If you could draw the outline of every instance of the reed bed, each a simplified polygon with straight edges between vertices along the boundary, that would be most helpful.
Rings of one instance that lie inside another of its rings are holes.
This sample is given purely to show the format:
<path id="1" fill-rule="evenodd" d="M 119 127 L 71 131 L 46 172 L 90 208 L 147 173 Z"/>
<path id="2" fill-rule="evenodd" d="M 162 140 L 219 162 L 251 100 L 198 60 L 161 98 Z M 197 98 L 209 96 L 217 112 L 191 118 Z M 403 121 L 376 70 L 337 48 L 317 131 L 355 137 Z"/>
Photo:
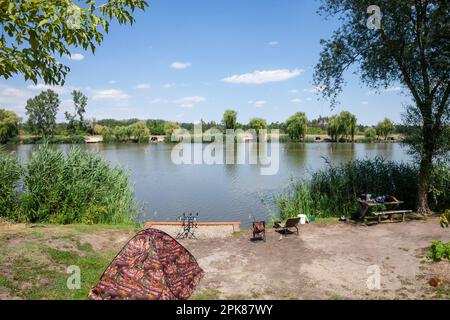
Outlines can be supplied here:
<path id="1" fill-rule="evenodd" d="M 118 224 L 134 222 L 138 212 L 133 193 L 128 176 L 120 167 L 112 167 L 96 153 L 76 147 L 70 149 L 67 155 L 46 145 L 42 145 L 38 150 L 34 152 L 28 164 L 24 167 L 20 192 L 16 187 L 15 204 L 9 217 L 16 221 L 45 222 L 67 224 L 71 223 L 104 224 Z"/>
<path id="2" fill-rule="evenodd" d="M 283 219 L 297 215 L 301 213 L 325 217 L 351 216 L 359 210 L 357 199 L 361 194 L 370 194 L 374 196 L 385 195 L 392 195 L 404 202 L 403 208 L 415 209 L 416 203 L 419 169 L 417 165 L 403 162 L 388 161 L 379 156 L 373 159 L 353 160 L 343 164 L 335 165 L 328 163 L 326 167 L 313 173 L 310 181 L 294 180 L 286 193 L 274 196 L 274 201 L 277 215 Z M 429 196 L 429 203 L 432 210 L 441 212 L 450 207 L 450 168 L 444 164 L 434 168 Z"/>

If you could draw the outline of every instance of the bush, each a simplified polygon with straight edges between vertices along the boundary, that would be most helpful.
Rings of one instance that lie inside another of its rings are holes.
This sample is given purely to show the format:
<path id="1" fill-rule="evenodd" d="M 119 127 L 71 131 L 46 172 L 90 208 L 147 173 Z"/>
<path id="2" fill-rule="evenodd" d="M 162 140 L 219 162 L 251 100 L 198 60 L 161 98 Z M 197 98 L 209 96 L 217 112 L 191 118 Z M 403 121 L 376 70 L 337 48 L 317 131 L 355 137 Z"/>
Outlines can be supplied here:
<path id="1" fill-rule="evenodd" d="M 21 176 L 22 172 L 22 168 L 19 162 L 15 157 L 11 156 L 4 152 L 5 151 L 0 150 L 0 217 L 9 219 L 13 219 L 16 217 L 18 210 L 18 198 L 17 185 Z"/>
<path id="2" fill-rule="evenodd" d="M 445 243 L 440 241 L 433 241 L 430 249 L 428 253 L 428 257 L 434 261 L 440 261 L 445 259 L 450 260 L 450 242 Z"/>
<path id="3" fill-rule="evenodd" d="M 377 138 L 377 136 L 376 129 L 372 127 L 368 127 L 364 132 L 365 137 L 366 141 L 371 143 L 375 141 Z"/>
<path id="4" fill-rule="evenodd" d="M 280 217 L 284 219 L 290 216 L 295 216 L 300 213 L 308 214 L 312 211 L 318 216 L 324 217 L 331 216 L 338 217 L 343 215 L 350 216 L 359 211 L 359 205 L 357 200 L 361 194 L 371 194 L 375 196 L 384 195 L 392 195 L 404 202 L 403 207 L 410 209 L 414 209 L 416 205 L 418 178 L 418 165 L 399 162 L 387 161 L 380 157 L 373 159 L 353 160 L 343 164 L 335 165 L 328 164 L 326 168 L 313 173 L 310 182 L 294 181 L 286 194 L 275 196 L 276 208 Z M 450 168 L 446 166 L 437 166 L 433 172 L 429 200 L 429 205 L 433 211 L 443 211 L 450 206 Z"/>
<path id="5" fill-rule="evenodd" d="M 131 222 L 136 216 L 137 209 L 127 175 L 118 167 L 112 168 L 98 154 L 73 147 L 65 158 L 61 151 L 51 149 L 48 145 L 42 145 L 33 155 L 27 166 L 27 170 L 24 180 L 24 186 L 25 192 L 22 197 L 23 203 L 22 209 L 24 217 L 30 222 L 75 223 L 95 223 L 114 224 Z"/>
<path id="6" fill-rule="evenodd" d="M 448 228 L 450 224 L 450 209 L 447 209 L 440 217 L 440 224 L 442 228 Z"/>
<path id="7" fill-rule="evenodd" d="M 300 213 L 308 215 L 312 212 L 313 206 L 312 208 L 313 203 L 310 191 L 307 182 L 303 181 L 299 181 L 293 180 L 289 192 L 285 194 L 275 196 L 275 202 L 277 210 L 281 219 L 285 220 L 291 217 L 296 217 Z"/>

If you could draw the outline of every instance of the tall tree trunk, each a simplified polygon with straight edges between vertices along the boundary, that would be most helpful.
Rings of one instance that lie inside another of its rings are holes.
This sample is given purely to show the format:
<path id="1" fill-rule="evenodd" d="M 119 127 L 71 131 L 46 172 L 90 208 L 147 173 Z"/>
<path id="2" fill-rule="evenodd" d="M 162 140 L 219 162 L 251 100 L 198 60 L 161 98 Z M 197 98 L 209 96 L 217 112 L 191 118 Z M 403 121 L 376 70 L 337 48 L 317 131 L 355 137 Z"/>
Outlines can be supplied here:
<path id="1" fill-rule="evenodd" d="M 424 122 L 422 129 L 423 139 L 423 150 L 420 165 L 418 188 L 417 201 L 417 212 L 424 214 L 430 214 L 431 212 L 428 203 L 428 194 L 430 189 L 432 169 L 433 167 L 433 157 L 435 146 L 432 127 L 431 111 L 431 107 L 424 106 L 422 113 Z"/>
<path id="2" fill-rule="evenodd" d="M 417 202 L 417 212 L 425 214 L 431 213 L 428 203 L 428 195 L 430 187 L 431 176 L 432 170 L 432 158 L 428 155 L 424 155 L 421 160 L 420 166 L 419 177 L 418 189 Z"/>

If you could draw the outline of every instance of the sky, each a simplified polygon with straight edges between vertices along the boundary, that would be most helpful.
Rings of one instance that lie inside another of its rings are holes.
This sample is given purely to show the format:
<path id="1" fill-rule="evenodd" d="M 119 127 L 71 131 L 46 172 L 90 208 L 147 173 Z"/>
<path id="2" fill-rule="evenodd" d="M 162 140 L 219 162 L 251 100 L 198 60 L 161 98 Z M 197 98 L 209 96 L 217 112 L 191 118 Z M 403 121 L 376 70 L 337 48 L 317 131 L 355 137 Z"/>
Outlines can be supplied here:
<path id="1" fill-rule="evenodd" d="M 340 104 L 332 110 L 326 100 L 321 99 L 312 81 L 314 67 L 319 59 L 321 38 L 328 39 L 339 25 L 336 19 L 326 19 L 317 14 L 319 2 L 315 0 L 149 0 L 150 7 L 145 11 L 135 14 L 136 22 L 133 26 L 112 25 L 109 33 L 94 55 L 79 48 L 72 48 L 72 56 L 60 58 L 62 62 L 71 68 L 64 87 L 49 87 L 40 81 L 36 84 L 24 81 L 21 75 L 8 80 L 0 79 L 0 107 L 14 111 L 25 119 L 25 106 L 28 99 L 49 88 L 53 89 L 60 94 L 61 105 L 57 120 L 64 121 L 64 111 L 74 111 L 70 93 L 74 89 L 80 90 L 88 96 L 87 118 L 102 119 L 106 118 L 125 119 L 129 118 L 173 120 L 178 122 L 221 121 L 224 110 L 232 108 L 238 111 L 238 122 L 245 123 L 253 117 L 264 117 L 268 122 L 283 121 L 296 112 L 305 112 L 309 119 L 336 114 L 345 109 L 356 115 L 360 124 L 372 125 L 387 117 L 399 124 L 404 105 L 410 103 L 410 98 L 399 84 L 375 92 L 361 84 L 357 75 L 349 72 L 344 76 L 347 84 L 339 98 Z"/>

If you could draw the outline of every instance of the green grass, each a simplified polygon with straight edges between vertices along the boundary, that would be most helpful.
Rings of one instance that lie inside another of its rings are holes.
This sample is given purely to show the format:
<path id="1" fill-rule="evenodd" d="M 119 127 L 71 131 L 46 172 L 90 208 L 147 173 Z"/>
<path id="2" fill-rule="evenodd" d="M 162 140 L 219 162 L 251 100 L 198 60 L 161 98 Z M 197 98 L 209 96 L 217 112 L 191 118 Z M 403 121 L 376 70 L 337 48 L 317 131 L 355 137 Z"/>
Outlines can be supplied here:
<path id="1" fill-rule="evenodd" d="M 90 290 L 98 281 L 102 273 L 123 245 L 115 242 L 115 238 L 110 240 L 108 231 L 120 232 L 131 237 L 134 231 L 132 226 L 123 226 L 116 228 L 109 226 L 102 226 L 98 225 L 88 226 L 75 225 L 71 226 L 41 225 L 37 226 L 20 228 L 16 230 L 0 230 L 0 269 L 2 273 L 0 277 L 0 293 L 5 293 L 13 297 L 19 297 L 25 299 L 86 299 Z M 67 268 L 72 265 L 79 266 L 81 273 L 81 290 L 68 290 L 67 285 L 67 279 L 71 274 L 66 273 Z M 93 233 L 103 236 L 103 241 L 109 241 L 103 250 L 93 250 L 93 243 L 87 242 L 83 237 Z"/>
<path id="2" fill-rule="evenodd" d="M 324 224 L 329 225 L 334 224 L 338 224 L 340 223 L 337 217 L 316 217 L 315 221 L 310 223 L 317 224 Z"/>
<path id="3" fill-rule="evenodd" d="M 193 300 L 215 300 L 219 299 L 221 293 L 218 289 L 214 289 L 210 288 L 196 293 L 190 298 Z"/>

